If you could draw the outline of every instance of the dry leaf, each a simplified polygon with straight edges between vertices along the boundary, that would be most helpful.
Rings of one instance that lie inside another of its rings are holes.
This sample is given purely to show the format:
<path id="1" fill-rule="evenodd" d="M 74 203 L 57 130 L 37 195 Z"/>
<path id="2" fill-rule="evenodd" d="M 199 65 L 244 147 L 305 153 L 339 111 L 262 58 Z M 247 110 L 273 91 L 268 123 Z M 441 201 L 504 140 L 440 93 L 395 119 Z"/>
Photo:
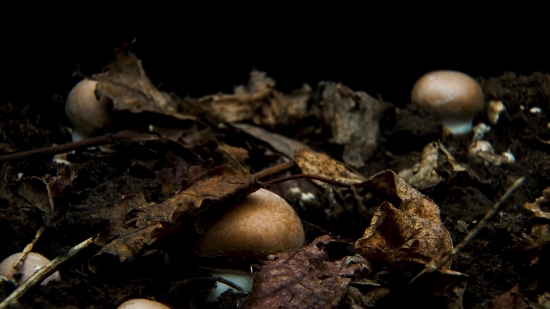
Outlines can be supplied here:
<path id="1" fill-rule="evenodd" d="M 224 143 L 220 143 L 218 147 L 219 150 L 223 150 L 225 151 L 235 159 L 238 163 L 243 164 L 245 163 L 246 159 L 250 158 L 249 157 L 248 152 L 245 148 L 235 147 L 231 146 Z"/>
<path id="2" fill-rule="evenodd" d="M 542 196 L 536 199 L 534 203 L 525 203 L 524 208 L 533 212 L 537 217 L 541 218 L 550 219 L 550 212 L 546 212 L 542 210 L 540 208 L 543 204 L 548 203 L 550 202 L 550 186 L 543 190 L 542 195 Z"/>
<path id="3" fill-rule="evenodd" d="M 332 250 L 337 251 L 332 246 L 341 242 L 326 235 L 317 238 L 311 244 L 293 252 L 287 252 L 269 256 L 267 261 L 259 266 L 259 270 L 253 274 L 253 287 L 252 292 L 245 304 L 244 308 L 337 308 L 344 296 L 348 285 L 352 279 L 360 273 L 370 272 L 370 265 L 367 260 L 359 256 L 345 256 L 331 260 Z"/>
<path id="4" fill-rule="evenodd" d="M 217 121 L 230 123 L 248 120 L 253 120 L 255 124 L 272 127 L 279 126 L 286 126 L 294 120 L 303 118 L 307 116 L 307 103 L 310 97 L 311 89 L 307 84 L 303 86 L 289 95 L 285 95 L 274 90 L 275 81 L 267 76 L 265 72 L 251 71 L 248 85 L 235 87 L 233 94 L 219 94 L 206 96 L 198 99 L 198 103 L 205 108 L 209 116 L 213 117 Z"/>
<path id="5" fill-rule="evenodd" d="M 147 76 L 142 66 L 141 61 L 135 55 L 124 48 L 120 48 L 115 51 L 115 59 L 107 66 L 106 66 L 101 74 L 93 74 L 92 79 L 97 80 L 96 94 L 99 96 L 105 96 L 111 98 L 114 104 L 114 110 L 128 110 L 133 113 L 150 112 L 166 115 L 181 120 L 193 120 L 197 119 L 193 116 L 178 112 L 178 107 L 185 103 L 174 95 L 159 91 Z"/>
<path id="6" fill-rule="evenodd" d="M 490 308 L 495 309 L 520 309 L 537 308 L 539 304 L 536 304 L 530 301 L 520 293 L 517 284 L 512 289 L 496 297 L 491 300 L 493 306 Z"/>
<path id="7" fill-rule="evenodd" d="M 181 157 L 175 155 L 172 151 L 168 151 L 165 155 L 162 169 L 156 172 L 156 176 L 163 184 L 163 191 L 166 195 L 170 195 L 174 192 L 186 187 L 190 184 L 194 183 L 199 179 L 203 177 L 206 173 L 205 169 L 200 165 L 195 165 Z"/>
<path id="8" fill-rule="evenodd" d="M 250 74 L 250 79 L 247 86 L 240 86 L 236 87 L 233 94 L 223 94 L 211 95 L 200 98 L 198 102 L 206 108 L 209 115 L 222 122 L 227 122 L 231 123 L 250 119 L 266 97 L 270 95 L 275 85 L 275 81 L 267 76 L 264 72 L 252 71 Z"/>
<path id="9" fill-rule="evenodd" d="M 119 204 L 106 207 L 100 215 L 110 221 L 110 226 L 96 238 L 95 243 L 103 247 L 90 261 L 91 269 L 95 269 L 93 260 L 102 255 L 107 254 L 116 256 L 120 262 L 132 259 L 146 247 L 151 245 L 163 237 L 173 233 L 182 227 L 187 220 L 215 203 L 217 207 L 221 207 L 243 195 L 247 195 L 256 190 L 254 179 L 251 175 L 239 172 L 227 166 L 222 166 L 209 170 L 206 176 L 193 184 L 185 190 L 159 204 L 147 205 L 142 195 L 128 196 Z"/>
<path id="10" fill-rule="evenodd" d="M 261 105 L 261 109 L 259 113 L 253 114 L 252 119 L 255 124 L 271 127 L 280 126 L 287 126 L 295 120 L 305 118 L 308 114 L 308 108 L 307 104 L 311 95 L 312 88 L 305 83 L 301 88 L 294 91 L 290 94 L 286 95 L 276 91 L 272 91 L 272 96 L 268 97 L 268 102 Z"/>
<path id="11" fill-rule="evenodd" d="M 356 242 L 355 248 L 369 259 L 382 260 L 395 267 L 404 267 L 411 263 L 425 265 L 433 260 L 437 260 L 452 249 L 452 240 L 447 230 L 442 224 L 438 207 L 434 202 L 413 188 L 391 170 L 387 170 L 373 176 L 365 182 L 354 186 L 374 188 L 385 192 L 394 203 L 398 204 L 399 208 L 394 207 L 391 202 L 383 202 L 374 215 L 369 226 L 365 231 L 363 237 Z M 450 261 L 441 268 L 445 270 L 450 269 Z"/>
<path id="12" fill-rule="evenodd" d="M 363 176 L 347 167 L 343 164 L 333 159 L 326 154 L 318 153 L 308 150 L 301 150 L 296 153 L 295 158 L 295 162 L 301 169 L 304 174 L 312 174 L 322 176 L 332 180 L 351 185 L 361 183 L 366 180 Z M 367 211 L 359 194 L 354 187 L 350 188 L 341 188 L 333 186 L 317 180 L 310 180 L 325 189 L 325 195 L 332 209 L 332 216 L 337 217 L 342 213 L 357 209 L 361 212 Z"/>
<path id="13" fill-rule="evenodd" d="M 302 149 L 310 150 L 310 147 L 300 142 L 282 135 L 270 132 L 262 128 L 247 124 L 241 123 L 233 123 L 232 126 L 250 135 L 255 138 L 260 140 L 268 144 L 276 151 L 290 158 L 293 158 L 296 152 Z"/>
<path id="14" fill-rule="evenodd" d="M 74 170 L 68 165 L 61 165 L 58 167 L 58 171 L 57 175 L 51 176 L 49 178 L 48 183 L 53 196 L 58 196 L 62 194 L 66 186 L 70 186 L 77 176 Z"/>
<path id="15" fill-rule="evenodd" d="M 540 259 L 540 251 L 546 246 L 550 243 L 550 224 L 536 224 L 532 226 L 530 236 L 522 233 L 524 238 L 519 242 L 514 245 L 514 249 L 520 250 L 528 252 L 530 260 L 530 265 L 534 265 L 538 263 Z"/>
<path id="16" fill-rule="evenodd" d="M 425 146 L 422 152 L 421 162 L 417 163 L 411 168 L 400 171 L 398 175 L 415 188 L 422 190 L 436 186 L 446 179 L 440 175 L 442 174 L 446 174 L 447 178 L 453 177 L 459 172 L 465 171 L 465 168 L 458 164 L 452 155 L 447 150 L 441 142 L 432 142 Z"/>
<path id="17" fill-rule="evenodd" d="M 322 153 L 317 153 L 306 149 L 304 149 L 297 152 L 294 157 L 295 162 L 305 174 L 312 174 L 325 177 L 332 180 L 349 185 L 364 182 L 365 178 L 356 172 L 349 169 L 341 163 Z M 315 180 L 311 180 L 326 189 L 329 185 L 328 184 Z"/>
<path id="18" fill-rule="evenodd" d="M 373 154 L 377 147 L 376 141 L 379 129 L 378 122 L 382 115 L 383 111 L 387 108 L 387 104 L 373 98 L 364 92 L 354 92 L 342 84 L 330 82 L 323 82 L 319 84 L 322 91 L 322 100 L 320 103 L 322 111 L 322 117 L 325 123 L 331 127 L 332 131 L 332 142 L 336 144 L 344 146 L 343 158 L 344 162 L 354 167 L 362 167 L 365 163 Z"/>

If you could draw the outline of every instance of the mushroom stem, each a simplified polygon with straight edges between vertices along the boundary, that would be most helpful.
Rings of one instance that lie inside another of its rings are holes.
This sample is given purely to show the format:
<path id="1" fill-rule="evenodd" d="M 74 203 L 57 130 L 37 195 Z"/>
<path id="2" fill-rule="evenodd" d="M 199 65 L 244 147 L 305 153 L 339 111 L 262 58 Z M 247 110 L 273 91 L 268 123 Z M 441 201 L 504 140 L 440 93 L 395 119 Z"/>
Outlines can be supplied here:
<path id="1" fill-rule="evenodd" d="M 241 293 L 246 292 L 250 293 L 252 290 L 252 275 L 250 272 L 246 272 L 237 270 L 225 269 L 218 269 L 214 270 L 209 271 L 213 277 L 217 277 L 217 282 L 216 286 L 209 291 L 205 297 L 205 302 L 212 302 L 216 301 L 219 296 L 223 293 L 230 289 Z M 219 278 L 224 279 L 219 281 Z"/>

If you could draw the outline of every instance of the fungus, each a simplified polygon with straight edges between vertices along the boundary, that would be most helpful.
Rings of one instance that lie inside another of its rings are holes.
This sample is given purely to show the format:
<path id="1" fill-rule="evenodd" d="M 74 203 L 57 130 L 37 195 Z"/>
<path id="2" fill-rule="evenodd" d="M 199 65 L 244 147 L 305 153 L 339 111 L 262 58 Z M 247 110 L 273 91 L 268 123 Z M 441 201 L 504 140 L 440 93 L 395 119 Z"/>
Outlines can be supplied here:
<path id="1" fill-rule="evenodd" d="M 492 145 L 487 141 L 481 140 L 479 140 L 472 143 L 468 146 L 468 155 L 467 155 L 469 159 L 475 162 L 480 162 L 482 161 L 480 157 L 478 155 L 479 152 L 489 153 L 493 154 L 494 152 Z"/>
<path id="2" fill-rule="evenodd" d="M 73 125 L 74 129 L 72 136 L 73 141 L 77 141 L 86 138 L 95 132 L 104 128 L 110 125 L 113 106 L 112 100 L 104 96 L 98 98 L 95 93 L 97 81 L 88 79 L 84 79 L 74 86 L 67 98 L 65 109 L 67 116 Z"/>
<path id="3" fill-rule="evenodd" d="M 444 132 L 448 131 L 452 134 L 464 134 L 471 131 L 474 116 L 482 109 L 484 102 L 483 93 L 479 84 L 471 77 L 463 73 L 455 71 L 434 71 L 424 75 L 417 81 L 413 87 L 411 95 L 411 99 L 413 103 L 432 110 L 437 113 L 444 126 Z"/>
<path id="4" fill-rule="evenodd" d="M 494 125 L 496 124 L 499 118 L 500 113 L 506 109 L 505 105 L 500 101 L 493 100 L 488 103 L 487 114 L 489 121 Z"/>
<path id="5" fill-rule="evenodd" d="M 474 142 L 483 139 L 483 138 L 487 132 L 488 133 L 491 129 L 491 128 L 482 122 L 480 122 L 474 126 L 472 130 L 474 133 L 472 138 L 472 142 Z"/>
<path id="6" fill-rule="evenodd" d="M 0 263 L 0 275 L 15 281 L 18 285 L 26 281 L 37 271 L 51 261 L 38 253 L 30 252 L 25 259 L 21 267 L 18 271 L 14 268 L 15 265 L 22 253 L 17 253 L 13 254 L 5 259 Z M 55 272 L 44 280 L 40 285 L 46 285 L 50 281 L 54 280 L 56 281 L 60 281 L 60 276 L 59 272 Z"/>
<path id="7" fill-rule="evenodd" d="M 220 216 L 207 226 L 204 232 L 191 240 L 190 247 L 193 252 L 202 257 L 207 257 L 236 260 L 249 260 L 257 258 L 263 258 L 270 254 L 279 253 L 299 249 L 305 243 L 305 235 L 303 227 L 299 218 L 292 207 L 283 199 L 274 193 L 264 189 L 260 189 L 231 206 Z M 251 291 L 251 273 L 235 269 L 210 269 L 212 275 L 222 277 L 237 284 L 247 291 Z M 207 294 L 206 301 L 213 301 L 229 287 L 218 283 L 218 286 Z"/>
<path id="8" fill-rule="evenodd" d="M 486 165 L 490 164 L 498 166 L 504 164 L 512 164 L 515 162 L 515 158 L 509 149 L 501 154 L 495 154 L 493 148 L 490 143 L 486 141 L 481 140 L 471 143 L 468 147 L 468 158 L 473 161 L 478 163 L 485 162 Z"/>
<path id="9" fill-rule="evenodd" d="M 213 222 L 194 242 L 192 249 L 197 255 L 206 257 L 241 258 L 255 258 L 264 257 L 269 254 L 295 250 L 301 247 L 305 241 L 305 234 L 300 220 L 292 207 L 283 199 L 274 193 L 264 189 L 260 189 L 232 206 L 224 212 L 222 216 Z"/>
<path id="10" fill-rule="evenodd" d="M 170 309 L 170 307 L 158 302 L 146 299 L 131 299 L 121 304 L 117 309 Z"/>

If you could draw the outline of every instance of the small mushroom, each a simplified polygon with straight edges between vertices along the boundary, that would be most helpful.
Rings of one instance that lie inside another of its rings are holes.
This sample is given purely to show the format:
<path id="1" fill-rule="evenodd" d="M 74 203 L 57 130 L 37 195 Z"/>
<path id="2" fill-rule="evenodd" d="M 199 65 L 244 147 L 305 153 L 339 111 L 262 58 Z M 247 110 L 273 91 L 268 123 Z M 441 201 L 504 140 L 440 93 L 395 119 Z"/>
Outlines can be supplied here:
<path id="1" fill-rule="evenodd" d="M 411 95 L 411 99 L 414 104 L 433 110 L 438 114 L 444 126 L 444 132 L 447 131 L 453 134 L 464 134 L 472 131 L 472 124 L 474 116 L 483 108 L 484 102 L 484 98 L 482 90 L 479 84 L 471 77 L 463 73 L 455 71 L 443 71 L 435 71 L 425 74 L 417 81 L 413 87 Z"/>
<path id="2" fill-rule="evenodd" d="M 65 107 L 66 115 L 74 126 L 74 130 L 72 136 L 73 141 L 77 141 L 88 137 L 95 132 L 104 128 L 110 125 L 113 106 L 112 100 L 103 96 L 99 98 L 96 96 L 95 91 L 97 85 L 97 81 L 88 79 L 84 79 L 74 86 L 68 96 Z"/>
<path id="3" fill-rule="evenodd" d="M 118 305 L 117 309 L 170 309 L 170 307 L 158 302 L 146 299 L 132 299 L 122 303 L 119 307 Z"/>
<path id="4" fill-rule="evenodd" d="M 502 111 L 506 110 L 506 108 L 502 101 L 498 100 L 493 100 L 488 103 L 487 111 L 487 115 L 490 122 L 494 125 L 496 124 Z"/>
<path id="5" fill-rule="evenodd" d="M 472 143 L 468 146 L 468 155 L 467 155 L 469 159 L 475 162 L 482 162 L 483 160 L 479 157 L 478 153 L 482 152 L 487 153 L 493 154 L 494 152 L 492 145 L 487 141 L 481 140 L 479 140 Z"/>
<path id="6" fill-rule="evenodd" d="M 39 254 L 34 252 L 30 252 L 26 257 L 21 267 L 18 271 L 14 268 L 15 265 L 22 253 L 17 253 L 13 254 L 5 259 L 0 263 L 0 275 L 15 281 L 18 285 L 26 281 L 37 271 L 44 266 L 50 262 L 50 260 Z M 59 272 L 55 272 L 41 282 L 41 285 L 46 285 L 50 281 L 60 281 L 60 276 Z"/>
<path id="7" fill-rule="evenodd" d="M 247 261 L 257 258 L 264 258 L 270 254 L 300 249 L 305 241 L 305 235 L 303 227 L 299 218 L 292 207 L 283 199 L 274 193 L 264 189 L 260 189 L 231 206 L 218 218 L 206 227 L 205 232 L 192 239 L 189 245 L 192 251 L 203 257 L 219 258 L 225 260 L 236 260 Z M 237 268 L 216 269 L 210 266 L 211 275 L 222 277 L 235 283 L 250 292 L 252 285 L 252 275 Z M 205 302 L 215 301 L 219 295 L 228 289 L 226 285 L 219 284 L 207 294 Z"/>

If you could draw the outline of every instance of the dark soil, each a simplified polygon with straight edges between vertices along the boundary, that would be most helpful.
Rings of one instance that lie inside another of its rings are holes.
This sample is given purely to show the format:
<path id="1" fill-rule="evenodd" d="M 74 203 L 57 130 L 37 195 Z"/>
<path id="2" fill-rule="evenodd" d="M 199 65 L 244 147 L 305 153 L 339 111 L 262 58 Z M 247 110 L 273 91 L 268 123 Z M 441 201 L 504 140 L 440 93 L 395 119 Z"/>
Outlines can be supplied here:
<path id="1" fill-rule="evenodd" d="M 539 295 L 550 290 L 550 278 L 547 274 L 550 248 L 547 244 L 534 251 L 522 251 L 516 246 L 529 234 L 534 224 L 544 222 L 522 207 L 527 202 L 533 202 L 550 183 L 550 75 L 537 73 L 527 76 L 505 73 L 499 77 L 478 78 L 487 100 L 500 99 L 507 105 L 498 122 L 485 137 L 499 154 L 509 149 L 516 158 L 515 164 L 498 166 L 475 164 L 469 166 L 474 173 L 464 173 L 423 192 L 440 206 L 442 219 L 455 244 L 459 243 L 514 181 L 524 175 L 527 180 L 512 196 L 484 230 L 453 260 L 452 269 L 468 275 L 462 303 L 464 308 L 490 308 L 494 298 L 517 286 L 520 294 L 536 304 Z M 88 260 L 99 248 L 92 246 L 59 268 L 63 281 L 33 288 L 20 301 L 22 308 L 113 308 L 129 298 L 152 298 L 176 308 L 201 307 L 200 295 L 214 283 L 205 278 L 208 274 L 196 267 L 196 258 L 180 248 L 168 247 L 179 240 L 171 238 L 158 244 L 150 254 L 94 274 L 88 270 Z M 171 142 L 156 141 L 143 144 L 119 144 L 109 152 L 92 149 L 79 150 L 67 157 L 78 177 L 53 200 L 65 219 L 47 229 L 33 250 L 53 259 L 87 238 L 93 236 L 107 224 L 95 216 L 99 209 L 120 202 L 123 195 L 143 193 L 148 203 L 160 203 L 168 197 L 154 171 L 162 167 L 144 162 L 162 162 L 169 150 L 183 157 L 197 155 L 201 149 L 186 148 Z M 466 150 L 472 135 L 442 137 L 441 123 L 434 114 L 411 105 L 399 104 L 386 110 L 380 122 L 380 134 L 376 152 L 370 161 L 358 171 L 367 177 L 386 169 L 400 170 L 413 164 L 426 144 L 440 139 L 460 163 L 468 164 Z M 0 260 L 23 249 L 43 223 L 43 213 L 33 205 L 31 200 L 4 192 L 18 192 L 17 179 L 59 174 L 64 166 L 46 157 L 3 163 L 0 191 Z M 69 142 L 70 135 L 66 128 L 71 126 L 68 120 L 59 116 L 64 114 L 63 103 L 53 101 L 48 104 L 0 104 L 0 154 L 33 149 Z M 329 203 L 321 198 L 314 207 L 307 209 L 294 204 L 296 210 L 302 218 L 346 240 L 353 241 L 360 238 L 380 200 L 364 198 L 368 213 L 358 216 L 355 212 L 343 213 L 337 217 L 328 216 L 323 210 Z M 233 146 L 242 146 L 249 149 L 250 157 L 246 162 L 252 174 L 277 163 L 279 156 L 268 150 L 266 145 L 241 133 L 212 128 L 217 139 Z M 415 273 L 400 273 L 389 270 L 387 275 L 379 275 L 378 279 L 394 289 L 374 308 L 396 308 L 413 303 L 423 307 L 440 304 L 429 297 L 417 298 L 407 290 L 407 280 L 400 279 L 398 274 L 410 279 Z M 312 146 L 341 160 L 341 149 L 315 139 Z M 283 131 L 287 136 L 307 141 L 312 128 L 298 125 L 297 129 Z M 15 289 L 11 284 L 0 282 L 0 300 L 6 297 Z M 307 241 L 323 234 L 318 228 L 308 227 Z M 482 111 L 473 122 L 487 122 L 487 115 Z M 229 298 L 228 302 L 218 304 L 220 309 L 235 303 L 235 298 Z M 272 190 L 284 194 L 285 186 L 281 185 Z M 539 113 L 531 112 L 531 108 L 541 108 Z"/>

